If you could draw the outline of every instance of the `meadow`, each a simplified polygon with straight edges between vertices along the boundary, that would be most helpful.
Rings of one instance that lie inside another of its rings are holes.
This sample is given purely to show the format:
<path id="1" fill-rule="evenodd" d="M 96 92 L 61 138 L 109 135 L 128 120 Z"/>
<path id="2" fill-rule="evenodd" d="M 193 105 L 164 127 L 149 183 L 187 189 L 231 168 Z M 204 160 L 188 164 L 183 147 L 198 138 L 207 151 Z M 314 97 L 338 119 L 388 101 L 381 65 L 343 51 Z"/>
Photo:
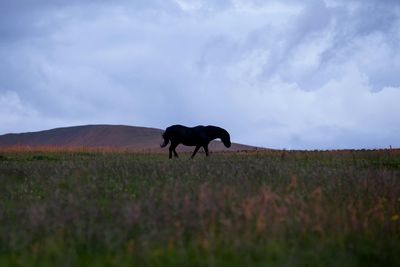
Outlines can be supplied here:
<path id="1" fill-rule="evenodd" d="M 126 151 L 98 150 L 17 149 L 0 151 L 0 266 L 400 266 L 400 150 L 350 151 L 264 151 L 229 153 L 214 153 L 208 158 L 199 153 L 194 160 L 189 160 L 189 154 L 181 153 L 179 159 L 168 160 L 166 153 L 134 153 Z"/>

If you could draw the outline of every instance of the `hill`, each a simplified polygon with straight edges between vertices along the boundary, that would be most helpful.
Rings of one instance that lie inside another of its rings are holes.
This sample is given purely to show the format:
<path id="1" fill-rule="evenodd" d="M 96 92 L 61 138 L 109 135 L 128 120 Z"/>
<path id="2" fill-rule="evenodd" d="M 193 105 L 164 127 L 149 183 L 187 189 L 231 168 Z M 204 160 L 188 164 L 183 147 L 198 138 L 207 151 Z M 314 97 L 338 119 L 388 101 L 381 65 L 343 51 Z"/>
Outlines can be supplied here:
<path id="1" fill-rule="evenodd" d="M 27 147 L 81 147 L 100 148 L 104 147 L 111 148 L 126 149 L 140 151 L 162 151 L 159 145 L 162 141 L 162 136 L 163 130 L 154 128 L 139 127 L 120 125 L 86 125 L 82 126 L 65 127 L 35 132 L 20 133 L 16 134 L 15 133 L 0 135 L 0 147 L 14 147 L 18 146 Z M 226 149 L 220 141 L 215 141 L 210 144 L 210 151 L 224 151 L 229 150 L 233 151 L 242 150 L 252 150 L 256 149 L 255 147 L 233 143 L 231 148 Z M 179 145 L 177 151 L 190 151 L 194 148 L 186 147 Z"/>

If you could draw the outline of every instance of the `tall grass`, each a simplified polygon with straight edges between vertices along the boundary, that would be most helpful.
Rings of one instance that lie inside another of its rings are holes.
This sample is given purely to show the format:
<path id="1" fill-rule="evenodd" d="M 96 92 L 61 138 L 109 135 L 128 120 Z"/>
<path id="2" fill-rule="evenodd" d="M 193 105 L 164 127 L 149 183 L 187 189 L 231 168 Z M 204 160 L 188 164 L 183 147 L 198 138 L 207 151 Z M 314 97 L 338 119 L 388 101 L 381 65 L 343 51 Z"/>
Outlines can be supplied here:
<path id="1" fill-rule="evenodd" d="M 130 266 L 134 265 L 169 266 L 392 266 L 400 264 L 400 152 L 396 150 L 368 151 L 332 151 L 328 152 L 274 151 L 212 154 L 208 159 L 200 155 L 192 161 L 184 153 L 178 160 L 167 160 L 166 155 L 109 151 L 88 151 L 22 150 L 0 152 L 0 265 L 27 266 Z"/>

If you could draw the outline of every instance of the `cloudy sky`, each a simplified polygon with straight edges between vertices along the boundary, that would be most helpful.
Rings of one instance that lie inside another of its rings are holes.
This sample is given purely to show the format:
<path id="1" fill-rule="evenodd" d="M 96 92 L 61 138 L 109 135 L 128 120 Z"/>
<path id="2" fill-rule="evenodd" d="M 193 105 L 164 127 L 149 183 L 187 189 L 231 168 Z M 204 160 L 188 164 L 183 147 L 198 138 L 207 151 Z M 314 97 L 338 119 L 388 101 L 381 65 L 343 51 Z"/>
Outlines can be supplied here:
<path id="1" fill-rule="evenodd" d="M 396 0 L 197 0 L 91 0 L 5 0 L 0 2 L 0 133 L 33 131 L 65 126 L 88 124 L 123 124 L 163 128 L 176 123 L 188 125 L 209 124 L 218 125 L 230 130 L 233 141 L 274 148 L 299 149 L 371 148 L 400 147 L 400 1 Z"/>

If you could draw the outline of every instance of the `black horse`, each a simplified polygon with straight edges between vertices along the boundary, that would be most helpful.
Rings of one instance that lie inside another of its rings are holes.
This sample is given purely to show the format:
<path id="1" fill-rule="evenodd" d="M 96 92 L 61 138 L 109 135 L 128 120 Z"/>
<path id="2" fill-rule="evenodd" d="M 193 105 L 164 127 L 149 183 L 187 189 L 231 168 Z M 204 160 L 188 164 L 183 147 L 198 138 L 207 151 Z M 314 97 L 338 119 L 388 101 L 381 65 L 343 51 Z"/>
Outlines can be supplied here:
<path id="1" fill-rule="evenodd" d="M 197 126 L 192 128 L 180 125 L 174 125 L 167 128 L 163 134 L 164 142 L 160 147 L 166 147 L 170 141 L 171 143 L 169 150 L 169 158 L 172 158 L 172 154 L 173 152 L 175 157 L 179 157 L 175 149 L 180 144 L 188 146 L 196 146 L 191 158 L 193 158 L 200 148 L 203 147 L 207 157 L 209 155 L 208 150 L 208 145 L 211 141 L 215 139 L 220 138 L 223 143 L 227 148 L 231 146 L 230 136 L 228 132 L 224 129 L 219 127 L 213 126 Z"/>

